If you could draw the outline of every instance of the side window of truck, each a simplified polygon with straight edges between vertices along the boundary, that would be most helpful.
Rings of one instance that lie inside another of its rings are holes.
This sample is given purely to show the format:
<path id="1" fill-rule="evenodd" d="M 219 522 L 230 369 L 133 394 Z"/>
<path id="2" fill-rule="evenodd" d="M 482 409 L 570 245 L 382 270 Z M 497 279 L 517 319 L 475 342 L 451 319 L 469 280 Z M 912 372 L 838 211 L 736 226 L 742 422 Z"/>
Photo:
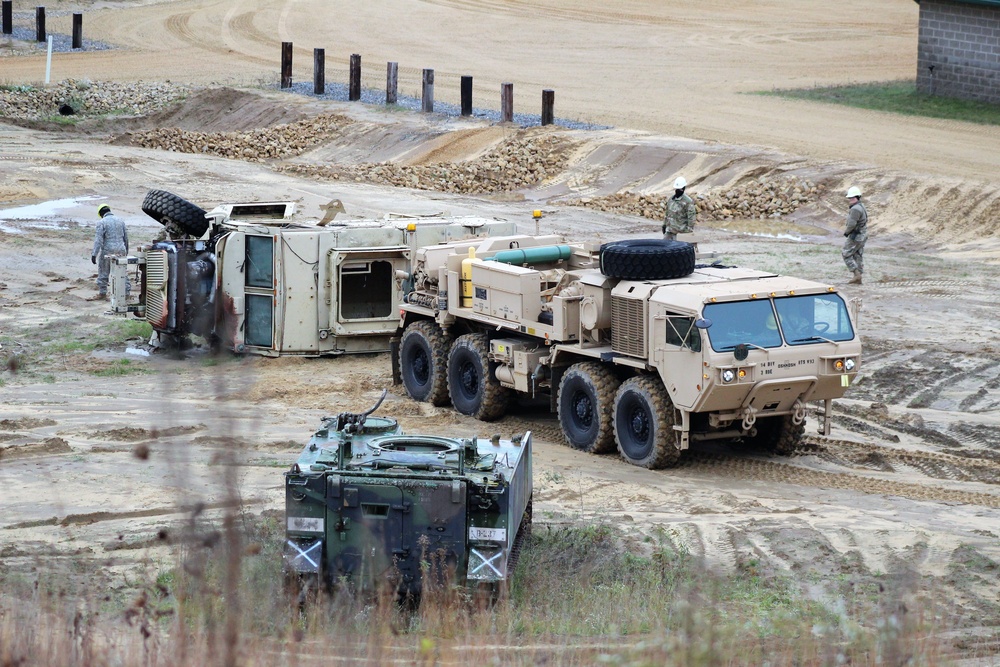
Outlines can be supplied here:
<path id="1" fill-rule="evenodd" d="M 686 347 L 696 352 L 701 352 L 701 339 L 699 330 L 694 325 L 694 318 L 685 316 L 673 315 L 667 313 L 666 318 L 667 323 L 666 330 L 666 344 L 679 347 Z"/>

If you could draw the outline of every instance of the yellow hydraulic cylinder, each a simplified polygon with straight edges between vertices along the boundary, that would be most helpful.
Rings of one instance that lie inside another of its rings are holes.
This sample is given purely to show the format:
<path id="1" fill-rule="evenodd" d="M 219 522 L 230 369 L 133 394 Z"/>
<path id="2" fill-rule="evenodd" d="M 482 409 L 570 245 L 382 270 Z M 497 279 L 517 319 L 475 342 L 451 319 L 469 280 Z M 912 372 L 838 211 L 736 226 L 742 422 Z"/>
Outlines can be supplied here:
<path id="1" fill-rule="evenodd" d="M 482 260 L 476 257 L 476 251 L 474 247 L 469 247 L 469 257 L 462 260 L 460 281 L 461 295 L 461 307 L 471 307 L 473 299 L 472 270 L 472 264 L 476 262 L 481 262 Z"/>

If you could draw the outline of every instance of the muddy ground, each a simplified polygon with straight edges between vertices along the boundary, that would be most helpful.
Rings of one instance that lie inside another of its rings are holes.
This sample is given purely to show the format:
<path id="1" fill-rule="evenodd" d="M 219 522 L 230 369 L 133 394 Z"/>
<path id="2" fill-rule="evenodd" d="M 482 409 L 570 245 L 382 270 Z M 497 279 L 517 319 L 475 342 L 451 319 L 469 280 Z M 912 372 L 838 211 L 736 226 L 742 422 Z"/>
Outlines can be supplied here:
<path id="1" fill-rule="evenodd" d="M 581 31 L 591 27 L 608 50 L 625 28 L 664 56 L 679 43 L 709 54 L 699 86 L 692 61 L 668 74 L 692 90 L 690 111 L 669 107 L 658 94 L 634 115 L 593 106 L 594 93 L 577 74 L 566 106 L 618 129 L 588 132 L 553 131 L 572 145 L 566 168 L 556 177 L 516 193 L 476 196 L 301 177 L 279 167 L 391 161 L 410 165 L 473 159 L 518 130 L 267 93 L 247 106 L 245 94 L 223 89 L 169 115 L 189 130 L 244 129 L 334 111 L 355 119 L 354 132 L 294 158 L 261 164 L 133 147 L 124 133 L 169 121 L 132 120 L 73 128 L 0 124 L 0 351 L 9 368 L 0 374 L 0 568 L 28 571 L 40 556 L 52 564 L 106 564 L 111 587 L 126 587 L 133 576 L 168 567 L 168 551 L 155 542 L 158 531 L 183 522 L 191 507 L 219 502 L 220 452 L 238 451 L 242 498 L 259 510 L 281 508 L 282 472 L 323 416 L 364 407 L 390 387 L 383 413 L 397 415 L 406 429 L 454 434 L 535 431 L 535 518 L 543 523 L 613 521 L 636 536 L 665 537 L 722 573 L 752 568 L 791 575 L 816 598 L 834 605 L 843 585 L 906 580 L 907 594 L 934 600 L 946 637 L 972 654 L 996 653 L 1000 620 L 1000 438 L 1000 333 L 994 300 L 1000 286 L 996 131 L 965 124 L 908 119 L 737 95 L 762 85 L 835 81 L 834 65 L 796 59 L 799 53 L 839 54 L 854 35 L 903 53 L 853 71 L 872 81 L 911 73 L 916 5 L 840 3 L 821 19 L 761 20 L 747 27 L 714 23 L 732 3 L 703 3 L 682 25 L 640 3 L 614 3 L 619 12 L 577 11 L 578 3 L 548 3 L 543 14 Z M 526 409 L 490 426 L 412 401 L 391 385 L 387 355 L 318 360 L 211 357 L 197 352 L 183 362 L 126 353 L 145 341 L 122 339 L 118 325 L 92 297 L 94 272 L 88 260 L 97 203 L 107 202 L 128 220 L 134 243 L 153 237 L 159 226 L 138 209 L 147 188 L 169 189 L 206 207 L 225 201 L 295 199 L 306 219 L 334 196 L 343 200 L 349 217 L 375 217 L 387 212 L 473 214 L 513 219 L 532 233 L 531 209 L 543 208 L 542 231 L 600 240 L 657 234 L 659 224 L 645 218 L 604 214 L 562 202 L 626 191 L 663 194 L 680 171 L 703 194 L 763 178 L 803 178 L 819 185 L 807 204 L 779 219 L 702 223 L 708 249 L 732 263 L 826 281 L 861 303 L 860 331 L 866 348 L 858 383 L 835 406 L 833 436 L 816 436 L 813 417 L 805 445 L 786 459 L 720 445 L 696 447 L 676 470 L 648 471 L 566 448 L 553 417 Z M 192 37 L 209 6 L 175 2 L 116 6 L 101 11 L 137 12 L 136 36 L 166 21 L 169 39 L 185 39 L 188 79 L 204 84 L 217 64 L 231 58 L 266 72 L 273 45 L 243 34 L 263 20 L 245 1 L 223 10 L 227 46 Z M 864 286 L 849 286 L 839 252 L 846 186 L 856 182 L 866 190 L 873 218 Z M 73 56 L 73 75 L 139 76 L 139 48 Z M 478 12 L 525 28 L 531 10 L 523 3 L 418 3 L 424 11 Z M 3 58 L 4 76 L 26 76 L 36 56 Z M 873 16 L 861 27 L 833 29 L 850 5 Z M 146 54 L 141 61 L 167 79 L 166 64 Z M 751 55 L 728 75 L 723 67 L 736 53 Z M 128 42 L 124 32 L 105 24 L 103 38 Z M 642 54 L 637 47 L 626 50 L 624 69 Z M 372 3 L 350 3 L 352 11 L 367 13 Z M 20 207 L 70 199 L 14 214 Z M 87 349 L 96 336 L 112 342 Z M 430 53 L 402 40 L 415 55 Z"/>

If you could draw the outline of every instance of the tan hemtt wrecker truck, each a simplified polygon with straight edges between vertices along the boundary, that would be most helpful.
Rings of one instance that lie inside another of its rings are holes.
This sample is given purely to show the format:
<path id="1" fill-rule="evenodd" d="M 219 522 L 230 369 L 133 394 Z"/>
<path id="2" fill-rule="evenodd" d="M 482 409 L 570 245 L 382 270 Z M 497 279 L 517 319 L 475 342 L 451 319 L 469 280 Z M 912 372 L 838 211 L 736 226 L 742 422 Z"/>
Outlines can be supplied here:
<path id="1" fill-rule="evenodd" d="M 629 463 L 654 469 L 673 465 L 692 443 L 714 440 L 740 441 L 787 455 L 802 437 L 808 402 L 821 402 L 821 433 L 830 433 L 831 400 L 842 397 L 859 370 L 861 346 L 848 305 L 833 287 L 811 281 L 722 265 L 697 265 L 693 247 L 686 243 L 656 239 L 622 241 L 606 244 L 567 244 L 558 236 L 514 236 L 448 244 L 418 250 L 407 288 L 392 372 L 412 398 L 443 406 L 450 401 L 459 412 L 485 420 L 499 419 L 517 396 L 547 397 L 569 445 L 595 454 L 617 450 Z"/>
<path id="2" fill-rule="evenodd" d="M 134 256 L 114 258 L 110 280 L 113 311 L 149 321 L 162 348 L 181 347 L 190 335 L 198 335 L 215 346 L 246 354 L 315 356 L 387 351 L 398 326 L 403 292 L 396 272 L 408 272 L 416 248 L 450 241 L 516 233 L 515 223 L 481 218 L 395 216 L 372 220 L 334 221 L 337 200 L 329 205 L 324 220 L 292 221 L 296 206 L 293 202 L 226 203 L 208 211 L 171 193 L 152 189 L 143 201 L 142 210 L 166 227 L 170 239 L 140 247 Z"/>

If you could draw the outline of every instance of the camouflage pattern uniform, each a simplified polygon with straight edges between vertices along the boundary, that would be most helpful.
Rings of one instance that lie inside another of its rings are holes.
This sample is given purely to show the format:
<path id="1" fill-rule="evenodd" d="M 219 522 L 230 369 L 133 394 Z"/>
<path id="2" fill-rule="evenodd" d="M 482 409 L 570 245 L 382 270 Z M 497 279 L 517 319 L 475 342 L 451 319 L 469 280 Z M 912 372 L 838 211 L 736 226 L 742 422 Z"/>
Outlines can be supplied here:
<path id="1" fill-rule="evenodd" d="M 679 196 L 675 195 L 667 201 L 664 221 L 662 229 L 665 239 L 675 240 L 678 233 L 686 233 L 693 232 L 696 216 L 696 208 L 692 198 L 684 193 Z"/>
<path id="2" fill-rule="evenodd" d="M 97 224 L 92 255 L 99 267 L 97 285 L 100 296 L 107 296 L 110 267 L 110 257 L 128 254 L 128 235 L 124 221 L 112 213 L 106 213 Z"/>
<path id="3" fill-rule="evenodd" d="M 863 274 L 864 270 L 863 261 L 864 246 L 868 237 L 867 232 L 868 213 L 862 202 L 858 201 L 850 207 L 844 235 L 846 239 L 842 251 L 842 256 L 847 268 L 856 274 Z"/>

